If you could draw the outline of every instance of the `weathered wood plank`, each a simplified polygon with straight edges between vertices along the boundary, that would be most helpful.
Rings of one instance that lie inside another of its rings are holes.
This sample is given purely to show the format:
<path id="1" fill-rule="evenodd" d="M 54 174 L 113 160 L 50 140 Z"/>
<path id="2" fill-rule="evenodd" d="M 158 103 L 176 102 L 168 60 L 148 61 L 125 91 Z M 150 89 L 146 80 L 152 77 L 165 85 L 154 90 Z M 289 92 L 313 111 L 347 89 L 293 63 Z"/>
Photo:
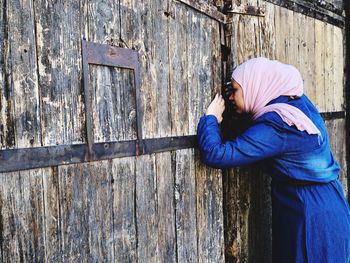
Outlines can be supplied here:
<path id="1" fill-rule="evenodd" d="M 1 88 L 3 96 L 2 99 L 2 130 L 5 141 L 1 144 L 7 148 L 14 147 L 18 148 L 22 147 L 41 146 L 40 108 L 37 70 L 36 47 L 36 41 L 34 32 L 34 12 L 31 1 L 23 1 L 15 0 L 4 2 L 1 7 L 5 13 L 3 15 L 5 25 L 2 40 L 5 40 L 2 51 L 4 65 L 2 65 L 4 72 L 2 72 L 3 80 Z"/>
<path id="2" fill-rule="evenodd" d="M 150 155 L 144 155 L 136 158 L 136 211 L 137 233 L 137 257 L 139 262 L 156 262 L 159 260 L 158 239 L 157 240 L 158 222 L 157 199 L 157 186 L 155 164 L 155 154 Z"/>
<path id="3" fill-rule="evenodd" d="M 140 51 L 142 60 L 141 71 L 142 80 L 141 83 L 141 88 L 143 111 L 143 138 L 162 137 L 171 134 L 170 116 L 170 112 L 168 108 L 169 94 L 168 90 L 169 86 L 169 62 L 168 47 L 169 43 L 168 32 L 168 17 L 166 16 L 168 1 L 145 1 L 143 4 L 143 10 L 141 18 L 142 22 L 141 36 L 139 36 L 144 41 Z"/>
<path id="4" fill-rule="evenodd" d="M 173 167 L 170 151 L 164 153 L 159 153 L 155 155 L 156 174 L 157 186 L 157 206 L 158 228 L 158 244 L 159 262 L 176 262 L 176 243 L 175 220 L 174 188 L 175 182 Z"/>
<path id="5" fill-rule="evenodd" d="M 287 63 L 286 45 L 287 37 L 286 35 L 281 33 L 282 32 L 287 32 L 288 28 L 287 19 L 287 12 L 290 12 L 286 9 L 280 7 L 276 5 L 274 6 L 275 12 L 274 11 L 275 16 L 275 20 L 276 38 L 276 58 L 282 62 Z"/>
<path id="6" fill-rule="evenodd" d="M 187 20 L 188 36 L 187 41 L 188 45 L 187 52 L 187 59 L 188 68 L 187 73 L 189 96 L 188 95 L 189 103 L 189 108 L 188 112 L 189 116 L 189 134 L 191 135 L 196 134 L 196 125 L 200 116 L 202 115 L 201 109 L 203 108 L 203 104 L 199 98 L 202 98 L 201 94 L 204 94 L 201 92 L 199 68 L 201 64 L 200 49 L 200 42 L 199 42 L 201 31 L 203 30 L 200 26 L 200 20 L 203 16 L 190 10 L 187 13 Z"/>
<path id="7" fill-rule="evenodd" d="M 324 46 L 325 58 L 324 62 L 325 72 L 325 82 L 324 86 L 325 92 L 325 110 L 328 112 L 335 111 L 334 102 L 335 98 L 334 97 L 334 88 L 335 90 L 334 83 L 334 47 L 333 43 L 334 33 L 334 26 L 329 24 L 325 24 Z"/>
<path id="8" fill-rule="evenodd" d="M 6 173 L 0 174 L 0 241 L 2 262 L 45 262 L 45 238 L 44 207 L 42 183 L 43 170 L 37 170 L 29 170 L 21 172 Z"/>
<path id="9" fill-rule="evenodd" d="M 347 173 L 346 150 L 346 145 L 345 141 L 347 136 L 346 132 L 345 119 L 339 119 L 337 120 L 331 120 L 325 121 L 329 136 L 332 152 L 336 161 L 338 162 L 341 168 L 340 175 L 340 179 L 342 183 L 345 193 L 348 197 L 348 192 L 347 177 Z"/>
<path id="10" fill-rule="evenodd" d="M 250 169 L 244 168 L 236 168 L 227 170 L 225 175 L 223 184 L 224 188 L 224 197 L 225 241 L 226 249 L 225 247 L 226 258 L 227 262 L 238 262 L 236 261 L 248 262 L 249 256 L 249 214 L 251 201 L 251 188 Z"/>
<path id="11" fill-rule="evenodd" d="M 316 61 L 315 68 L 315 75 L 316 101 L 315 105 L 320 112 L 326 111 L 325 92 L 325 49 L 324 45 L 325 31 L 325 23 L 321 21 L 315 20 L 315 63 Z"/>
<path id="12" fill-rule="evenodd" d="M 60 240 L 61 236 L 61 232 L 60 197 L 59 179 L 58 172 L 58 167 L 54 167 L 50 168 L 47 168 L 43 174 L 43 195 L 45 207 L 44 213 L 45 233 L 45 248 L 46 262 L 61 262 L 61 244 Z"/>
<path id="13" fill-rule="evenodd" d="M 223 196 L 222 189 L 222 175 L 221 170 L 209 168 L 205 167 L 200 161 L 199 152 L 195 152 L 196 195 L 197 205 L 196 204 L 197 218 L 198 251 L 198 262 L 225 262 L 224 256 L 223 215 L 223 209 L 222 200 Z"/>
<path id="14" fill-rule="evenodd" d="M 344 47 L 345 47 L 344 42 L 344 30 L 334 26 L 334 30 L 332 38 L 333 40 L 333 59 L 334 71 L 333 76 L 334 82 L 333 80 L 334 90 L 334 108 L 337 112 L 344 109 L 345 97 L 344 89 L 345 85 L 344 80 L 344 52 L 345 54 Z"/>
<path id="15" fill-rule="evenodd" d="M 114 226 L 112 239 L 107 241 L 114 244 L 114 262 L 137 262 L 137 238 L 136 225 L 135 188 L 135 157 L 126 157 L 128 158 L 114 159 L 112 162 L 112 166 L 111 170 L 113 175 L 113 192 L 114 196 L 113 203 L 113 226 Z"/>
<path id="16" fill-rule="evenodd" d="M 304 22 L 306 26 L 301 26 L 299 31 L 301 34 L 301 39 L 302 41 L 300 57 L 301 61 L 301 66 L 300 70 L 304 80 L 304 85 L 305 93 L 312 102 L 316 104 L 316 98 L 315 75 L 315 63 L 316 65 L 315 56 L 315 19 L 304 15 L 305 19 Z"/>
<path id="17" fill-rule="evenodd" d="M 194 149 L 186 149 L 184 150 L 179 150 L 173 153 L 172 157 L 175 164 L 175 202 L 176 224 L 177 248 L 177 262 L 198 262 L 197 245 L 197 234 L 198 236 L 196 217 L 197 212 L 196 207 L 196 187 L 195 170 Z"/>
<path id="18" fill-rule="evenodd" d="M 60 166 L 58 170 L 59 182 L 59 196 L 61 220 L 61 235 L 60 237 L 62 261 L 68 261 L 72 262 L 83 261 L 102 262 L 113 261 L 113 243 L 109 242 L 113 237 L 113 198 L 111 182 L 111 167 L 109 161 L 102 161 L 100 162 L 88 163 L 65 166 Z"/>
<path id="19" fill-rule="evenodd" d="M 189 135 L 189 103 L 188 99 L 189 89 L 194 87 L 188 86 L 187 71 L 192 66 L 188 64 L 187 58 L 189 55 L 187 50 L 188 42 L 188 32 L 187 15 L 189 11 L 187 7 L 180 3 L 171 1 L 171 16 L 169 20 L 169 75 L 171 114 L 171 122 L 172 136 Z"/>
<path id="20" fill-rule="evenodd" d="M 133 71 L 128 69 L 115 68 L 103 66 L 90 66 L 90 77 L 91 81 L 90 85 L 93 90 L 93 108 L 94 136 L 94 142 L 120 141 L 127 140 L 132 140 L 136 139 L 136 106 L 135 87 L 133 79 L 134 75 Z"/>
<path id="21" fill-rule="evenodd" d="M 82 73 L 81 68 L 81 45 L 82 31 L 84 27 L 82 19 L 85 7 L 82 1 L 66 2 L 60 1 L 54 2 L 43 0 L 34 1 L 38 63 L 40 95 L 42 114 L 42 140 L 44 146 L 60 144 L 65 144 L 76 143 L 85 141 L 84 133 L 85 135 L 84 117 L 84 110 L 81 86 Z"/>
<path id="22" fill-rule="evenodd" d="M 261 49 L 260 55 L 266 57 L 270 59 L 276 59 L 276 36 L 274 36 L 278 33 L 275 28 L 275 8 L 273 4 L 267 3 L 266 2 L 266 6 L 265 17 L 260 17 L 258 18 L 259 22 L 259 28 L 260 28 L 259 32 L 260 36 L 259 35 L 260 41 L 260 51 Z"/>

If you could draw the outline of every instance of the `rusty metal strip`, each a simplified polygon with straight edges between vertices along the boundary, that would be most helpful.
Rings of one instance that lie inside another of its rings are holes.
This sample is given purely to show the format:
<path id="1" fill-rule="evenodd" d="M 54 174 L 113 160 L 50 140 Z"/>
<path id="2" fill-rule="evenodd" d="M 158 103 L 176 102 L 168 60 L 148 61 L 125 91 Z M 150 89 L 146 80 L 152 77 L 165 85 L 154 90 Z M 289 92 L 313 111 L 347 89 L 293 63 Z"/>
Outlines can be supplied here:
<path id="1" fill-rule="evenodd" d="M 346 117 L 345 111 L 339 111 L 335 112 L 324 112 L 320 113 L 323 119 L 326 120 L 343 119 Z"/>
<path id="2" fill-rule="evenodd" d="M 94 155 L 90 156 L 87 154 L 89 150 L 87 144 L 64 145 L 32 148 L 0 150 L 0 172 L 8 172 L 31 169 L 86 162 L 104 160 L 123 157 L 137 156 L 136 150 L 137 140 L 132 140 L 130 141 L 113 142 L 103 143 L 95 143 L 93 146 Z M 143 154 L 148 154 L 167 151 L 171 151 L 188 148 L 192 148 L 196 146 L 196 135 L 191 136 L 171 137 L 152 139 L 144 139 L 143 142 L 144 147 Z"/>
<path id="3" fill-rule="evenodd" d="M 84 41 L 87 55 L 86 60 L 87 58 L 87 63 L 92 64 L 102 65 L 115 67 L 119 67 L 131 69 L 135 69 L 138 63 L 138 55 L 137 51 L 130 49 L 123 48 L 111 46 L 110 45 L 102 44 L 91 42 Z"/>
<path id="4" fill-rule="evenodd" d="M 92 96 L 92 92 L 89 83 L 89 64 L 125 68 L 132 69 L 134 72 L 134 82 L 136 93 L 136 109 L 137 131 L 137 141 L 135 150 L 137 155 L 142 154 L 142 115 L 140 93 L 141 78 L 138 52 L 134 50 L 111 46 L 109 45 L 89 42 L 84 39 L 82 41 L 83 77 L 86 123 L 86 127 L 89 159 L 95 159 L 94 155 L 99 154 L 95 152 L 94 141 L 93 125 Z"/>
<path id="5" fill-rule="evenodd" d="M 213 5 L 208 4 L 203 2 L 199 2 L 198 0 L 176 0 L 174 1 L 182 3 L 198 11 L 219 22 L 224 23 L 225 21 L 225 17 L 226 17 L 222 12 L 218 11 L 216 7 Z"/>

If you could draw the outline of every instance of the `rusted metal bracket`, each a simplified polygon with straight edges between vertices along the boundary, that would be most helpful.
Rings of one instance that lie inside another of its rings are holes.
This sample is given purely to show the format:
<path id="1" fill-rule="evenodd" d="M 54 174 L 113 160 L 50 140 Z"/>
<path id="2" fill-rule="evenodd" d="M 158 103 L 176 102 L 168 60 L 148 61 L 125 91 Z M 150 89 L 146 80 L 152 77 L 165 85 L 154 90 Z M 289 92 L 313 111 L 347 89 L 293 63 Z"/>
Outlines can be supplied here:
<path id="1" fill-rule="evenodd" d="M 136 93 L 136 105 L 137 135 L 137 140 L 135 153 L 139 155 L 143 153 L 142 140 L 142 114 L 140 96 L 140 65 L 137 51 L 98 43 L 89 42 L 84 39 L 82 41 L 83 80 L 85 100 L 86 118 L 86 126 L 88 149 L 88 156 L 86 156 L 86 160 L 93 160 L 95 155 L 94 142 L 92 112 L 92 92 L 89 83 L 89 64 L 100 65 L 132 69 L 134 72 L 134 82 Z"/>
<path id="2" fill-rule="evenodd" d="M 213 5 L 202 2 L 200 2 L 197 0 L 176 0 L 174 1 L 182 3 L 214 19 L 215 20 L 219 21 L 217 22 L 225 23 L 225 21 L 226 15 L 221 12 Z"/>
<path id="3" fill-rule="evenodd" d="M 241 6 L 235 6 L 228 10 L 227 11 L 228 14 L 239 14 L 243 15 L 260 16 L 265 16 L 265 9 L 264 7 L 248 5 L 245 5 Z"/>

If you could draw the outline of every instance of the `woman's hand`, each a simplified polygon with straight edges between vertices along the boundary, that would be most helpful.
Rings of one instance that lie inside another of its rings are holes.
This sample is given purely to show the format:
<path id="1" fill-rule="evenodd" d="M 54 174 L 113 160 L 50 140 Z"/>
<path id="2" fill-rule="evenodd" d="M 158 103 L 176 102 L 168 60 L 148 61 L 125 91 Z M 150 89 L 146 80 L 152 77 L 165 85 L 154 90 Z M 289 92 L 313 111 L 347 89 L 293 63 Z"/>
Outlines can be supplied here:
<path id="1" fill-rule="evenodd" d="M 215 97 L 207 109 L 206 114 L 207 115 L 214 115 L 216 118 L 219 124 L 223 121 L 222 115 L 225 109 L 225 102 L 221 95 L 217 94 L 216 95 Z"/>

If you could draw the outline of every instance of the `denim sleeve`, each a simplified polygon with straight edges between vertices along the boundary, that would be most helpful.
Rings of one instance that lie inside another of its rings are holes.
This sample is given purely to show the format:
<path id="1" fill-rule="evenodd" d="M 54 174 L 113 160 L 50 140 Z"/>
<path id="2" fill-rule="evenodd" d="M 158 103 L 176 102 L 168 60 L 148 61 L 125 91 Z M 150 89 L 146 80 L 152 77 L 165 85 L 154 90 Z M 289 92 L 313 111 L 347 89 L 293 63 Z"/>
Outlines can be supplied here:
<path id="1" fill-rule="evenodd" d="M 206 116 L 202 116 L 197 127 L 197 136 L 199 143 L 199 147 L 201 154 L 202 162 L 209 166 L 216 168 L 228 168 L 253 163 L 263 159 L 279 155 L 284 152 L 285 134 L 267 122 L 259 123 L 255 124 L 235 139 L 223 143 L 220 136 L 220 130 L 215 115 L 208 115 Z"/>

